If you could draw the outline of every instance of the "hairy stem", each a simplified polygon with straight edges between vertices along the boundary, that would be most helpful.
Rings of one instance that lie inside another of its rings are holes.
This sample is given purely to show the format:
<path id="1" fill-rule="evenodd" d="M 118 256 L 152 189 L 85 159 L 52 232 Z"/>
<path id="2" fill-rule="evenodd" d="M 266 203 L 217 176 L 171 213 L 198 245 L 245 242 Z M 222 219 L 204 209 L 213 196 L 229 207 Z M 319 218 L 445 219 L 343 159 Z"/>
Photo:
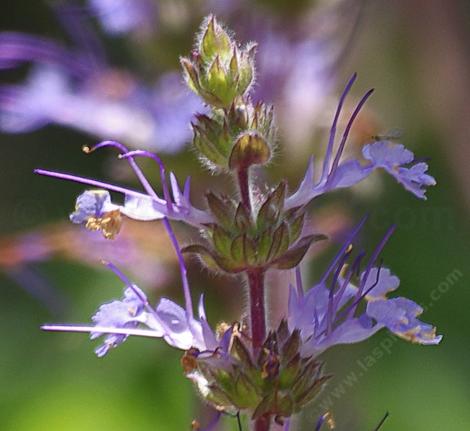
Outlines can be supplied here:
<path id="1" fill-rule="evenodd" d="M 251 333 L 253 349 L 254 351 L 260 348 L 265 340 L 266 334 L 265 309 L 264 292 L 264 269 L 252 269 L 247 271 L 249 285 L 250 307 L 250 313 Z"/>
<path id="2" fill-rule="evenodd" d="M 264 269 L 249 269 L 247 273 L 249 285 L 250 307 L 250 321 L 253 352 L 256 356 L 266 337 L 266 332 L 264 286 Z M 270 418 L 264 416 L 257 419 L 253 424 L 253 431 L 269 431 L 270 427 Z"/>
<path id="3" fill-rule="evenodd" d="M 250 214 L 251 212 L 251 205 L 249 185 L 249 173 L 248 168 L 240 168 L 237 173 L 238 177 L 238 181 L 240 192 L 241 201 Z"/>
<path id="4" fill-rule="evenodd" d="M 264 342 L 266 335 L 265 291 L 264 280 L 265 268 L 252 268 L 246 270 L 249 287 L 250 309 L 250 324 L 253 353 L 255 356 Z M 253 216 L 250 195 L 249 171 L 248 168 L 238 169 L 237 176 L 240 193 L 241 201 L 247 211 Z M 253 431 L 269 431 L 271 422 L 269 416 L 264 416 L 252 422 Z"/>

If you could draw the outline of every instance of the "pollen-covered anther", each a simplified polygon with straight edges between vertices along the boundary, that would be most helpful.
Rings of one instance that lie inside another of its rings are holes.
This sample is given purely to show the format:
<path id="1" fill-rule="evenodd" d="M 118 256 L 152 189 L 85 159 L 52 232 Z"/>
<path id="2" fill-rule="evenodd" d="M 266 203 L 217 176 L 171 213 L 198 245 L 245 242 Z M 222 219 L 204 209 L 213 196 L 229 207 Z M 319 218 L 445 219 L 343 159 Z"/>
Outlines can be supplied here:
<path id="1" fill-rule="evenodd" d="M 332 430 L 336 428 L 336 423 L 334 418 L 331 412 L 328 411 L 325 415 L 326 417 L 326 424 L 330 430 Z"/>
<path id="2" fill-rule="evenodd" d="M 199 353 L 199 350 L 194 348 L 189 349 L 191 350 L 186 351 L 181 359 L 181 364 L 185 374 L 188 374 L 194 371 L 197 367 L 197 357 Z"/>
<path id="3" fill-rule="evenodd" d="M 216 333 L 218 337 L 221 337 L 224 333 L 230 329 L 231 325 L 230 326 L 227 322 L 221 321 L 223 322 L 219 322 L 216 326 Z M 235 328 L 235 325 L 234 326 Z"/>
<path id="4" fill-rule="evenodd" d="M 119 209 L 116 209 L 103 214 L 103 217 L 89 217 L 85 225 L 87 229 L 94 231 L 102 231 L 103 235 L 106 239 L 114 239 L 120 231 L 122 224 L 122 219 L 121 214 Z"/>
<path id="5" fill-rule="evenodd" d="M 267 359 L 264 363 L 262 367 L 261 377 L 264 379 L 276 377 L 279 373 L 280 364 L 278 356 L 271 352 L 270 351 Z"/>

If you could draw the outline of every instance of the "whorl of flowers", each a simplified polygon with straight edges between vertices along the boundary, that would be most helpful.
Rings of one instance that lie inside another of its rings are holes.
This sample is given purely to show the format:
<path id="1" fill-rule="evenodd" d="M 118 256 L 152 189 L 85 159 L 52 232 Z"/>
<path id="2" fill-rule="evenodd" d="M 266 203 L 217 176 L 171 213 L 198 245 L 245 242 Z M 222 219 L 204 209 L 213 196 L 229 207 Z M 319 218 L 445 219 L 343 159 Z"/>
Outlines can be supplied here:
<path id="1" fill-rule="evenodd" d="M 438 344 L 441 339 L 434 327 L 418 320 L 423 308 L 407 298 L 388 296 L 399 287 L 399 278 L 380 263 L 379 256 L 394 228 L 389 229 L 371 254 L 356 248 L 357 237 L 365 225 L 365 217 L 351 232 L 316 284 L 305 291 L 301 280 L 299 266 L 309 247 L 316 241 L 327 238 L 322 233 L 309 231 L 306 224 L 307 206 L 315 197 L 337 189 L 353 186 L 381 167 L 416 197 L 424 199 L 426 187 L 436 184 L 434 178 L 427 174 L 427 163 L 415 161 L 413 153 L 400 144 L 387 141 L 372 142 L 363 148 L 364 161 L 342 157 L 353 122 L 372 91 L 366 93 L 353 112 L 338 143 L 336 133 L 343 104 L 356 78 L 352 76 L 341 96 L 334 118 L 319 174 L 315 174 L 313 159 L 309 161 L 306 174 L 293 194 L 284 181 L 261 193 L 250 174 L 256 165 L 258 169 L 269 163 L 276 141 L 273 108 L 262 103 L 252 104 L 250 89 L 255 76 L 255 44 L 239 45 L 213 15 L 204 22 L 191 57 L 181 59 L 185 78 L 189 86 L 209 107 L 207 114 L 197 114 L 193 124 L 194 146 L 203 162 L 216 173 L 234 176 L 239 193 L 233 197 L 208 192 L 206 209 L 195 208 L 191 202 L 189 178 L 182 188 L 172 172 L 168 176 L 160 157 L 146 151 L 130 151 L 120 143 L 108 140 L 84 151 L 88 153 L 106 147 L 117 150 L 120 158 L 127 161 L 143 187 L 141 191 L 69 174 L 38 170 L 39 174 L 82 183 L 92 187 L 77 198 L 75 211 L 70 216 L 72 222 L 100 232 L 108 239 L 114 238 L 127 218 L 148 222 L 162 219 L 178 257 L 185 303 L 183 308 L 166 297 L 151 305 L 144 292 L 111 263 L 105 263 L 119 278 L 124 286 L 123 298 L 100 306 L 91 325 L 44 325 L 44 330 L 85 332 L 102 341 L 95 353 L 101 357 L 133 335 L 162 338 L 170 345 L 184 351 L 182 362 L 185 375 L 192 380 L 202 397 L 220 413 L 249 415 L 257 431 L 269 430 L 273 420 L 289 428 L 289 418 L 312 401 L 331 376 L 324 374 L 320 354 L 333 346 L 363 341 L 384 327 L 403 339 L 420 344 Z M 197 254 L 209 270 L 248 280 L 249 320 L 215 326 L 208 323 L 202 296 L 195 317 L 183 253 Z M 295 271 L 297 282 L 290 286 L 288 310 L 279 327 L 267 327 L 265 300 L 265 274 L 272 268 Z M 181 249 L 169 221 L 181 221 L 201 231 L 201 241 Z M 158 194 L 136 162 L 137 157 L 151 158 L 160 172 L 162 194 Z M 124 194 L 124 203 L 112 202 L 109 191 Z M 317 426 L 318 430 L 328 417 L 323 415 Z"/>

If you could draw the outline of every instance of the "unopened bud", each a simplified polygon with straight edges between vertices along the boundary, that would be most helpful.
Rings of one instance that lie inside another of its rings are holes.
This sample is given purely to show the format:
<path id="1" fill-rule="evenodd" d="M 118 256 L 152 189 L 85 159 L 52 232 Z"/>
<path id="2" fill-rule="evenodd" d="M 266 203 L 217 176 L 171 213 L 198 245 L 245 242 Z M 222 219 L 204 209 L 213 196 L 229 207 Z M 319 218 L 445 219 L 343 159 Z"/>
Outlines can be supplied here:
<path id="1" fill-rule="evenodd" d="M 271 154 L 270 148 L 263 136 L 256 132 L 245 132 L 236 141 L 231 153 L 229 160 L 229 165 L 230 169 L 245 169 L 253 165 L 259 165 L 267 163 L 269 161 Z"/>

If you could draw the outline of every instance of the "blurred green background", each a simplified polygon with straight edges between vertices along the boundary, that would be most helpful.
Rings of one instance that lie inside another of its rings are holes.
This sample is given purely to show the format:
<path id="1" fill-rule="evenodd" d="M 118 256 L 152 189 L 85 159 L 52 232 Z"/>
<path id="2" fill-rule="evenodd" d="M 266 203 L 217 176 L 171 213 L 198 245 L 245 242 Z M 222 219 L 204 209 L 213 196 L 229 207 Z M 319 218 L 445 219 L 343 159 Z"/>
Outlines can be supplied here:
<path id="1" fill-rule="evenodd" d="M 312 429 L 312 424 L 324 406 L 332 410 L 339 430 L 372 430 L 387 410 L 391 415 L 383 430 L 470 430 L 469 313 L 465 305 L 470 301 L 469 274 L 470 145 L 469 140 L 470 109 L 466 97 L 470 92 L 470 46 L 469 27 L 470 7 L 466 1 L 378 1 L 366 3 L 357 36 L 342 67 L 338 89 L 353 70 L 360 74 L 355 96 L 372 85 L 377 91 L 368 106 L 386 127 L 403 129 L 403 143 L 420 155 L 430 156 L 431 173 L 438 179 L 438 186 L 429 191 L 427 202 L 419 202 L 388 178 L 381 180 L 378 193 L 337 194 L 328 201 L 347 209 L 353 221 L 368 211 L 367 242 L 377 241 L 389 224 L 397 223 L 397 231 L 384 252 L 385 263 L 401 278 L 400 294 L 413 299 L 427 307 L 423 320 L 435 324 L 444 338 L 439 347 L 423 347 L 409 344 L 381 333 L 371 340 L 357 346 L 336 348 L 327 355 L 328 368 L 336 378 L 301 421 L 303 430 Z M 40 333 L 39 325 L 52 321 L 86 322 L 99 304 L 121 295 L 119 284 L 109 273 L 58 257 L 37 265 L 65 304 L 55 315 L 7 274 L 0 275 L 0 430 L 5 431 L 108 431 L 185 430 L 195 417 L 207 418 L 201 403 L 194 397 L 191 385 L 183 376 L 179 362 L 180 354 L 159 341 L 132 339 L 100 361 L 94 356 L 92 343 L 83 335 Z M 51 127 L 23 135 L 1 135 L 0 182 L 1 193 L 0 234 L 19 234 L 66 218 L 81 187 L 32 175 L 33 168 L 42 167 L 107 178 L 107 156 L 86 157 L 80 152 L 81 145 L 94 143 L 94 139 L 63 128 Z M 3 30 L 18 30 L 64 38 L 44 2 L 3 0 L 0 21 Z M 225 315 L 221 306 L 229 293 L 241 300 L 244 294 L 235 282 L 217 291 L 217 283 L 228 284 L 223 280 L 210 280 L 210 287 L 195 264 L 190 277 L 197 293 L 205 290 L 214 321 Z M 168 157 L 170 166 L 178 172 L 198 169 L 194 154 L 189 149 L 177 156 Z M 176 58 L 190 49 L 193 36 L 188 32 L 187 39 L 178 40 L 166 56 Z M 284 147 L 272 171 L 277 179 L 286 171 L 282 158 L 289 154 Z M 179 298 L 177 278 L 157 293 Z M 128 49 L 124 40 L 112 40 L 109 47 L 112 52 Z M 303 164 L 289 171 L 291 182 L 298 180 Z M 210 185 L 211 177 L 202 173 L 200 189 Z M 233 319 L 240 310 L 233 304 L 227 313 Z M 227 429 L 235 429 L 235 419 L 224 419 Z M 16 76 L 4 72 L 5 80 Z"/>

